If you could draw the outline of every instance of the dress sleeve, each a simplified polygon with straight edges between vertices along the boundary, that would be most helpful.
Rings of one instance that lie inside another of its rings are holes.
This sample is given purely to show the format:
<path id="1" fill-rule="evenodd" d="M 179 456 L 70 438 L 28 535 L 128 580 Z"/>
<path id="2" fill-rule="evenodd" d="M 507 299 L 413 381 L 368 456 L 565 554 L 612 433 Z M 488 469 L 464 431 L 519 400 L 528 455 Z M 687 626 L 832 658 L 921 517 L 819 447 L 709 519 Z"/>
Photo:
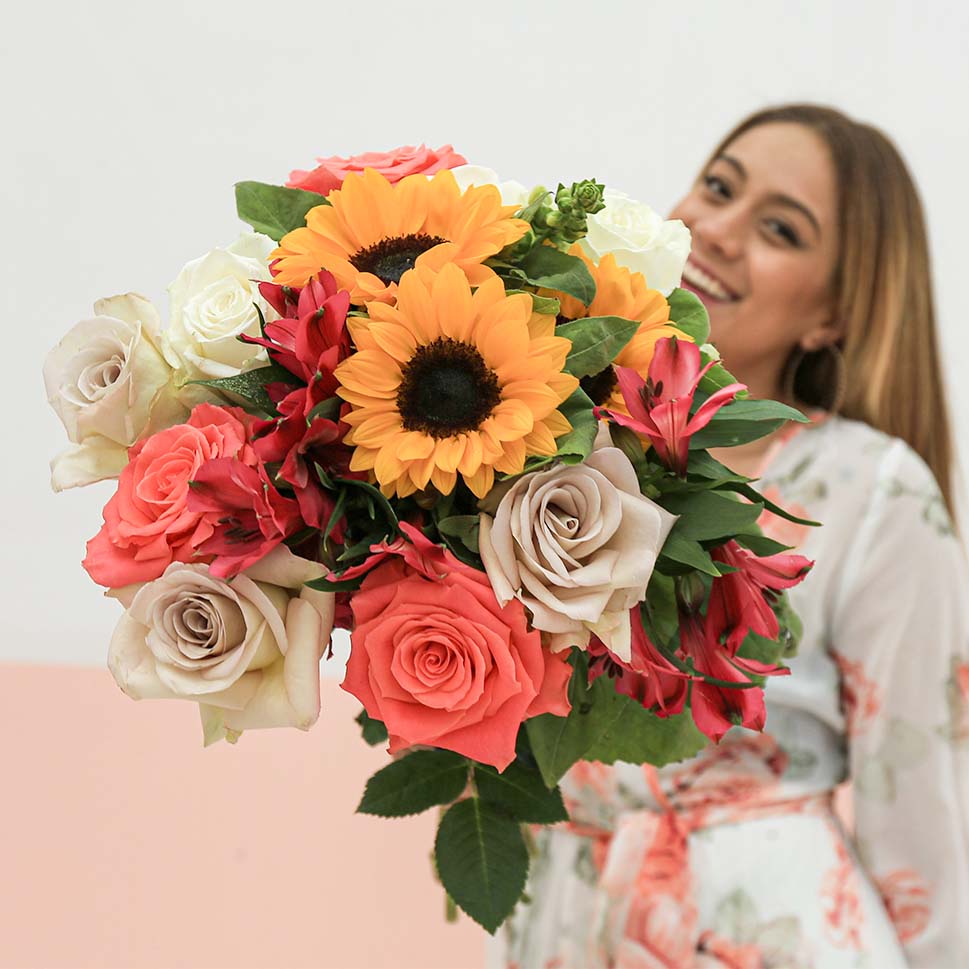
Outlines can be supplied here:
<path id="1" fill-rule="evenodd" d="M 896 440 L 882 455 L 864 517 L 847 554 L 839 594 L 832 608 L 830 645 L 841 672 L 858 855 L 882 896 L 912 967 L 969 967 L 969 699 L 969 575 L 964 554 L 931 471 L 908 446 Z"/>

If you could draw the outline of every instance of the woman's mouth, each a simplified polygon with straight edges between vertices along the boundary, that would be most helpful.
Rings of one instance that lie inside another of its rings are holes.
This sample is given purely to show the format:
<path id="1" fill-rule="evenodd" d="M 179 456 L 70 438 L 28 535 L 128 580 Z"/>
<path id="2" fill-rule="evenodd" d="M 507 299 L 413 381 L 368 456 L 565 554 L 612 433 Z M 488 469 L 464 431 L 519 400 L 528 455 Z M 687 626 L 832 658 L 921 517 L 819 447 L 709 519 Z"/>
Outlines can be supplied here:
<path id="1" fill-rule="evenodd" d="M 681 286 L 697 295 L 704 301 L 731 302 L 738 300 L 739 296 L 731 290 L 719 279 L 690 259 L 685 265 L 683 270 Z"/>

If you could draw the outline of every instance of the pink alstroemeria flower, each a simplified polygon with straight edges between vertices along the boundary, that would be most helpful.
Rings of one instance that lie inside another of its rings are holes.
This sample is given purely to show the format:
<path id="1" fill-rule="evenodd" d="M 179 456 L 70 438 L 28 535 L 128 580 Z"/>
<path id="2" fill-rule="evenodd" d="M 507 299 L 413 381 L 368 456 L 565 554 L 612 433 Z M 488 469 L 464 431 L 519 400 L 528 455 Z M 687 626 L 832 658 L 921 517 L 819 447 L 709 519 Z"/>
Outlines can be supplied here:
<path id="1" fill-rule="evenodd" d="M 619 366 L 615 367 L 618 381 L 629 414 L 596 407 L 596 416 L 608 418 L 648 438 L 662 461 L 680 476 L 686 475 L 690 438 L 708 424 L 718 410 L 734 400 L 737 393 L 747 388 L 742 383 L 734 383 L 716 391 L 690 416 L 694 396 L 701 379 L 713 365 L 715 360 L 701 368 L 700 350 L 695 344 L 671 337 L 658 340 L 645 382 L 635 370 Z"/>
<path id="2" fill-rule="evenodd" d="M 233 576 L 260 560 L 285 539 L 300 530 L 304 525 L 296 501 L 280 494 L 270 480 L 264 466 L 252 467 L 234 458 L 215 458 L 204 463 L 195 474 L 187 500 L 190 511 L 217 515 L 215 532 L 197 548 L 200 554 L 216 556 L 210 567 L 211 574 L 221 578 Z"/>

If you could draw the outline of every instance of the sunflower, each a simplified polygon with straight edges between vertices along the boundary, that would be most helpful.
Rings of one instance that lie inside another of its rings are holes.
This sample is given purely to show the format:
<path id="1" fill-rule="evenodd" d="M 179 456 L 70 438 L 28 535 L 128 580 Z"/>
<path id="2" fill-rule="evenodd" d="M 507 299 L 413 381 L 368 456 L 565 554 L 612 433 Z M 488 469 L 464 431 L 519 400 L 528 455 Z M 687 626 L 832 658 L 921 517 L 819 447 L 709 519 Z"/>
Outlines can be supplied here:
<path id="1" fill-rule="evenodd" d="M 639 328 L 613 362 L 618 365 L 633 369 L 645 378 L 658 340 L 672 335 L 692 343 L 691 338 L 669 322 L 669 303 L 660 292 L 649 288 L 643 275 L 618 265 L 613 254 L 606 254 L 596 266 L 577 243 L 570 250 L 570 254 L 580 257 L 589 269 L 596 284 L 596 295 L 588 308 L 577 299 L 560 292 L 542 290 L 541 294 L 557 297 L 560 302 L 559 323 L 587 317 L 614 316 L 640 322 Z M 611 365 L 599 373 L 581 378 L 581 386 L 595 404 L 623 412 L 627 410 L 620 391 L 614 369 Z"/>
<path id="2" fill-rule="evenodd" d="M 333 273 L 340 288 L 350 290 L 352 303 L 361 304 L 371 301 L 392 302 L 402 275 L 417 264 L 437 270 L 451 262 L 461 267 L 472 285 L 479 285 L 495 275 L 482 261 L 521 238 L 528 231 L 528 223 L 510 217 L 518 206 L 503 206 L 498 189 L 493 184 L 469 188 L 462 193 L 451 171 L 440 171 L 432 179 L 418 173 L 393 184 L 372 168 L 348 175 L 342 186 L 328 195 L 328 205 L 317 206 L 307 213 L 305 226 L 287 233 L 272 254 L 276 284 L 302 286 L 323 268 Z"/>
<path id="3" fill-rule="evenodd" d="M 572 342 L 554 334 L 554 317 L 533 313 L 529 294 L 506 295 L 502 283 L 495 275 L 473 291 L 464 273 L 455 265 L 445 265 L 438 273 L 421 265 L 401 278 L 395 307 L 375 302 L 368 305 L 369 317 L 352 318 L 348 323 L 357 351 L 337 367 L 338 394 L 353 407 L 344 419 L 351 427 L 345 441 L 355 446 L 350 470 L 371 470 L 384 493 L 403 497 L 432 485 L 443 495 L 453 491 L 459 473 L 474 494 L 483 498 L 493 486 L 495 472 L 514 474 L 522 471 L 527 455 L 551 456 L 556 450 L 556 438 L 572 429 L 570 423 L 557 409 L 579 384 L 575 377 L 561 371 Z"/>

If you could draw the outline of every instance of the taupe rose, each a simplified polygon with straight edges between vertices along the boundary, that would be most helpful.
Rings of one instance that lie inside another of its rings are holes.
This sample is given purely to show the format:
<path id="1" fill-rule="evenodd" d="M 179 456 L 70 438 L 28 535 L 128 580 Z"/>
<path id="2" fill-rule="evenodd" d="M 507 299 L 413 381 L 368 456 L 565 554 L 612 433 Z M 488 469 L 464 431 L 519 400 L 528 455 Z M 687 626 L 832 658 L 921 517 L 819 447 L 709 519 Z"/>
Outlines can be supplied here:
<path id="1" fill-rule="evenodd" d="M 480 553 L 496 596 L 502 604 L 516 597 L 531 611 L 533 627 L 548 633 L 552 650 L 586 646 L 593 632 L 620 658 L 630 659 L 629 609 L 642 600 L 658 554 L 676 518 L 641 494 L 635 472 L 627 457 L 615 446 L 595 450 L 582 465 L 556 467 L 522 476 L 502 498 L 493 517 L 483 513 L 480 518 Z"/>
<path id="2" fill-rule="evenodd" d="M 128 608 L 113 634 L 107 663 L 120 688 L 134 699 L 163 698 L 192 700 L 199 703 L 206 744 L 224 737 L 233 741 L 244 729 L 285 726 L 307 729 L 317 720 L 320 707 L 319 661 L 333 629 L 334 595 L 300 587 L 305 580 L 321 574 L 322 570 L 281 546 L 253 567 L 228 581 L 211 576 L 206 565 L 173 562 L 158 579 L 109 592 Z"/>

